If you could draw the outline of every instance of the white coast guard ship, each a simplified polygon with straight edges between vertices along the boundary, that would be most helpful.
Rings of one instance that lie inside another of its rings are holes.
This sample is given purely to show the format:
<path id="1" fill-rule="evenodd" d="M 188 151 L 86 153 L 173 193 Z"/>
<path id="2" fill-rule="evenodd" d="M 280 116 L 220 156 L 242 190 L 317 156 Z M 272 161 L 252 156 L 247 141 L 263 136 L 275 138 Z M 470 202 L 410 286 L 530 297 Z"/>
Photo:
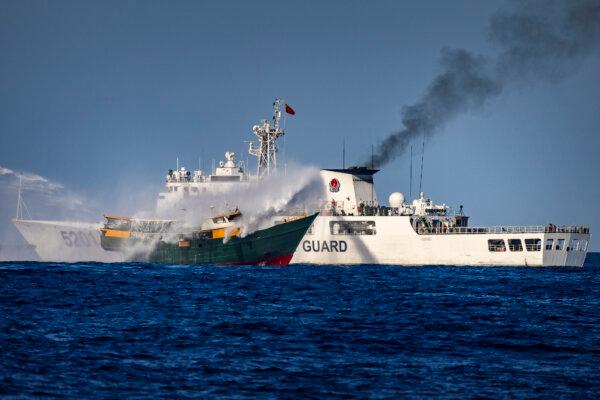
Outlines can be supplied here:
<path id="1" fill-rule="evenodd" d="M 563 266 L 582 267 L 585 260 L 590 240 L 590 228 L 577 226 L 514 226 L 470 227 L 461 207 L 456 213 L 444 204 L 435 204 L 423 194 L 408 203 L 400 192 L 390 194 L 388 206 L 379 206 L 373 184 L 373 176 L 378 170 L 357 167 L 346 169 L 326 169 L 321 171 L 321 176 L 327 188 L 327 200 L 319 215 L 301 242 L 291 262 L 298 264 L 345 264 L 434 265 L 502 266 Z"/>
<path id="2" fill-rule="evenodd" d="M 292 259 L 291 264 L 341 264 L 438 265 L 541 266 L 583 266 L 589 245 L 590 235 L 589 228 L 576 226 L 518 226 L 472 227 L 468 225 L 469 218 L 463 214 L 462 207 L 455 213 L 446 204 L 436 205 L 421 192 L 419 198 L 407 202 L 400 192 L 391 193 L 387 207 L 379 204 L 372 179 L 377 170 L 361 167 L 344 169 L 325 169 L 320 172 L 326 195 L 321 204 L 321 212 L 301 242 Z M 171 207 L 177 199 L 209 193 L 224 193 L 241 185 L 260 184 L 261 178 L 268 175 L 277 168 L 276 141 L 284 133 L 280 124 L 281 115 L 280 108 L 281 100 L 277 99 L 274 104 L 275 113 L 272 122 L 265 120 L 252 128 L 259 141 L 258 147 L 250 144 L 249 153 L 257 157 L 257 175 L 249 175 L 242 163 L 236 163 L 234 153 L 226 152 L 224 161 L 208 175 L 201 170 L 188 171 L 184 168 L 171 169 L 166 178 L 166 191 L 158 195 L 157 208 L 159 212 Z M 102 250 L 98 243 L 99 224 L 27 220 L 16 218 L 14 223 L 25 238 L 34 248 L 43 261 L 90 261 L 113 262 L 118 255 Z"/>

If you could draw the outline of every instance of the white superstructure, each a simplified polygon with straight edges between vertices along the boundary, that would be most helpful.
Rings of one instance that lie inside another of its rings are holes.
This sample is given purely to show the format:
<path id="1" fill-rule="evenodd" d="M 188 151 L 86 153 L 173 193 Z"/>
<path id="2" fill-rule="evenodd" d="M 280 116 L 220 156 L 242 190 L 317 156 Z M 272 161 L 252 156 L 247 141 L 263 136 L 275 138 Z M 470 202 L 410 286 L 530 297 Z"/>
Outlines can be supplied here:
<path id="1" fill-rule="evenodd" d="M 192 196 L 197 196 L 208 193 L 215 194 L 226 193 L 241 185 L 245 186 L 257 181 L 257 177 L 246 173 L 245 167 L 242 162 L 235 163 L 235 153 L 229 151 L 225 153 L 225 161 L 220 161 L 219 166 L 215 168 L 213 172 L 209 174 L 205 174 L 203 170 L 187 171 L 184 167 L 174 170 L 169 170 L 165 180 L 166 191 L 159 193 L 156 208 L 156 210 L 159 215 L 173 207 L 173 204 L 182 199 Z"/>
<path id="2" fill-rule="evenodd" d="M 255 183 L 277 171 L 277 147 L 276 140 L 286 134 L 281 126 L 281 111 L 282 99 L 276 99 L 273 104 L 273 116 L 271 122 L 266 119 L 261 120 L 260 124 L 252 126 L 252 131 L 258 139 L 257 147 L 253 142 L 249 142 L 248 153 L 256 157 L 257 161 L 257 171 L 256 175 L 249 174 L 244 163 L 235 161 L 235 153 L 229 151 L 225 152 L 225 160 L 220 162 L 209 174 L 202 170 L 189 171 L 178 165 L 175 170 L 169 170 L 166 179 L 166 191 L 159 194 L 156 211 L 159 215 L 170 209 L 177 201 L 190 196 L 196 196 L 204 194 L 220 194 L 229 192 L 233 189 Z"/>

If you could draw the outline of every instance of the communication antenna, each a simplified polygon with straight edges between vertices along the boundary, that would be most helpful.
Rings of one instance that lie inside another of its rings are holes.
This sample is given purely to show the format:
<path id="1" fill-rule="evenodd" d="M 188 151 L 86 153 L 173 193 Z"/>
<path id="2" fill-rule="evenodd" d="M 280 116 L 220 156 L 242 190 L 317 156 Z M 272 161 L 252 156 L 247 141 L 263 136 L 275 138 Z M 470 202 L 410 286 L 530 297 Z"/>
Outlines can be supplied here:
<path id="1" fill-rule="evenodd" d="M 21 209 L 20 211 L 21 205 L 21 198 L 22 182 L 22 178 L 20 175 L 19 177 L 18 196 L 17 201 L 16 218 L 14 219 L 18 220 L 20 219 Z"/>
<path id="2" fill-rule="evenodd" d="M 267 119 L 261 120 L 261 124 L 253 126 L 252 130 L 258 138 L 258 147 L 254 147 L 254 143 L 250 141 L 248 153 L 257 157 L 257 174 L 259 178 L 269 175 L 277 169 L 277 163 L 276 152 L 277 154 L 276 140 L 285 134 L 284 130 L 280 126 L 282 114 L 280 108 L 282 100 L 277 98 L 273 103 L 274 113 L 271 124 Z"/>
<path id="3" fill-rule="evenodd" d="M 32 218 L 28 208 L 22 197 L 22 177 L 23 176 L 19 175 L 18 197 L 17 201 L 17 205 L 16 216 L 15 220 L 22 220 L 23 218 L 23 211 L 24 209 L 26 214 L 29 219 L 31 219 Z"/>
<path id="4" fill-rule="evenodd" d="M 422 152 L 421 163 L 420 176 L 419 189 L 419 193 L 423 192 L 422 191 L 422 187 L 423 171 L 424 156 L 425 140 L 425 133 L 423 133 Z"/>
<path id="5" fill-rule="evenodd" d="M 346 150 L 346 146 L 345 137 L 343 140 L 342 158 L 342 166 L 344 170 L 345 168 L 345 162 Z"/>
<path id="6" fill-rule="evenodd" d="M 409 187 L 409 199 L 412 199 L 412 188 L 413 168 L 413 147 L 411 144 L 410 151 L 410 168 Z"/>
<path id="7" fill-rule="evenodd" d="M 372 143 L 371 150 L 371 169 L 374 169 L 374 146 Z"/>
<path id="8" fill-rule="evenodd" d="M 371 150 L 371 169 L 374 169 L 374 147 L 372 143 Z M 374 206 L 374 186 L 371 182 L 371 206 Z"/>

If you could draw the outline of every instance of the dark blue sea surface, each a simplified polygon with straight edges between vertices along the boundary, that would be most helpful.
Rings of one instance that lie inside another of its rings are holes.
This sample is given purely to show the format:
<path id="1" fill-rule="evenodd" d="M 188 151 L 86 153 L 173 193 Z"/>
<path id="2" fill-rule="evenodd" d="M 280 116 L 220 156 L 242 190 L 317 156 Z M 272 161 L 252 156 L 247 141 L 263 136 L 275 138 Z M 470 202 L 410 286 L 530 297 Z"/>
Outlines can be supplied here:
<path id="1" fill-rule="evenodd" d="M 0 398 L 317 398 L 408 398 L 431 397 L 454 398 L 486 397 L 497 398 L 598 398 L 600 394 L 600 254 L 589 254 L 584 269 L 519 268 L 338 266 L 248 267 L 170 266 L 139 264 L 0 263 Z"/>

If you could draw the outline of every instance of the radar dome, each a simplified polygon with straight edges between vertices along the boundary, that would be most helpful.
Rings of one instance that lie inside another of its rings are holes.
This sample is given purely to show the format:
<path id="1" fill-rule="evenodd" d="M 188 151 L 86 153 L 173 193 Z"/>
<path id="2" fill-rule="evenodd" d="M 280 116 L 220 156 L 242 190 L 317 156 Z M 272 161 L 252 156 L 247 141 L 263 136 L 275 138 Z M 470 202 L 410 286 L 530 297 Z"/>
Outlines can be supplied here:
<path id="1" fill-rule="evenodd" d="M 403 194 L 399 192 L 393 192 L 389 197 L 389 203 L 390 207 L 397 208 L 401 208 L 404 203 L 405 198 Z"/>

